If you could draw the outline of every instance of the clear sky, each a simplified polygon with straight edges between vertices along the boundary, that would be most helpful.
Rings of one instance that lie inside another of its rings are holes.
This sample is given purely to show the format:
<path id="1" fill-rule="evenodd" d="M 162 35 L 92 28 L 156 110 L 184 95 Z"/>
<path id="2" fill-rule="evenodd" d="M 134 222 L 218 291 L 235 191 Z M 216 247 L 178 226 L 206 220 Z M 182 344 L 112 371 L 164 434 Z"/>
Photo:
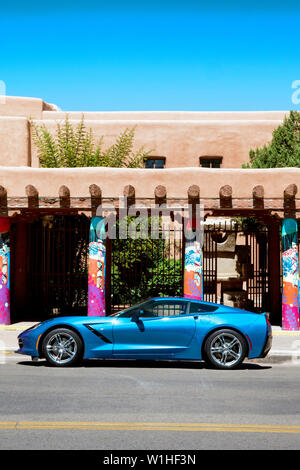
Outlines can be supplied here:
<path id="1" fill-rule="evenodd" d="M 300 78 L 300 0 L 261 0 L 227 1 L 215 0 L 204 2 L 192 0 L 112 1 L 60 1 L 44 2 L 28 1 L 1 2 L 0 15 L 0 80 L 5 82 L 7 95 L 40 97 L 66 110 L 276 110 L 300 109 L 300 104 L 292 104 L 292 83 Z"/>

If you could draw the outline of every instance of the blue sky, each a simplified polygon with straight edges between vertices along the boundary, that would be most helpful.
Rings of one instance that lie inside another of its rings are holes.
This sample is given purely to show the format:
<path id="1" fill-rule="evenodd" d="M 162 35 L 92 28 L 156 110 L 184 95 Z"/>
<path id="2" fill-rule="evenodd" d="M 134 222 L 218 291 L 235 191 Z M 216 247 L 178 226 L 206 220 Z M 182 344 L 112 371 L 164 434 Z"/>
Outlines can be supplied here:
<path id="1" fill-rule="evenodd" d="M 292 103 L 292 82 L 300 79 L 300 11 L 299 2 L 288 0 L 282 2 L 258 0 L 240 2 L 215 0 L 208 3 L 192 0 L 152 0 L 152 2 L 118 1 L 105 2 L 89 0 L 83 1 L 54 1 L 42 5 L 37 1 L 16 2 L 0 7 L 0 38 L 1 42 L 0 79 L 5 82 L 7 95 L 42 97 L 46 101 L 55 103 L 65 110 L 273 110 L 300 109 L 300 105 Z"/>

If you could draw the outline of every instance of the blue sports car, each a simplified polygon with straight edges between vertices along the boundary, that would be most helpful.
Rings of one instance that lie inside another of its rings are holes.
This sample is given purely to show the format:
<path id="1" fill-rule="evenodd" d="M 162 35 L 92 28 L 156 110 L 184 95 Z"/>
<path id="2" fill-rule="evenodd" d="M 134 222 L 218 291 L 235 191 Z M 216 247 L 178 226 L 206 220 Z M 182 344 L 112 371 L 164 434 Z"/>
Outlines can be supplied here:
<path id="1" fill-rule="evenodd" d="M 57 317 L 38 324 L 21 333 L 18 338 L 19 346 L 17 353 L 31 356 L 33 360 L 44 358 L 52 365 L 60 367 L 73 365 L 84 359 L 101 358 L 167 360 L 203 360 L 211 366 L 222 369 L 231 369 L 240 365 L 245 357 L 252 358 L 266 357 L 271 347 L 272 332 L 267 313 L 258 314 L 217 304 L 184 298 L 160 297 L 153 298 L 124 310 L 115 315 L 106 317 L 71 316 L 67 317 Z"/>

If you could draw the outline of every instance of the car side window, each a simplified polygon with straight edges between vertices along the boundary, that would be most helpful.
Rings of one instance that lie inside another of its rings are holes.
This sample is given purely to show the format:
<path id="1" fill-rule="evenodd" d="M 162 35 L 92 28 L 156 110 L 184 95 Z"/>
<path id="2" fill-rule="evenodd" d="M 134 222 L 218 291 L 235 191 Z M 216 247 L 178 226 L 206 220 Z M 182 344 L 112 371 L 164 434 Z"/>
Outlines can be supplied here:
<path id="1" fill-rule="evenodd" d="M 219 308 L 216 306 L 208 305 L 198 302 L 191 302 L 190 305 L 190 314 L 197 314 L 213 312 L 217 310 Z"/>
<path id="2" fill-rule="evenodd" d="M 178 316 L 186 313 L 188 304 L 187 302 L 179 301 L 156 301 L 158 302 L 154 302 L 152 312 L 153 310 L 153 314 L 152 316 L 162 317 L 169 316 Z"/>
<path id="3" fill-rule="evenodd" d="M 138 312 L 142 312 L 141 311 L 144 313 L 139 313 L 139 317 L 155 317 L 156 315 L 154 311 L 153 310 L 154 302 L 148 302 L 148 303 L 143 305 L 142 308 L 138 309 Z"/>
<path id="4" fill-rule="evenodd" d="M 119 314 L 120 317 L 125 317 L 130 318 L 136 314 L 138 314 L 143 317 L 148 317 L 155 316 L 152 311 L 153 304 L 154 302 L 150 301 L 152 302 L 146 302 L 137 306 L 134 306 L 126 309 Z M 143 314 L 140 314 L 141 311 L 143 311 Z"/>
<path id="5" fill-rule="evenodd" d="M 136 314 L 141 318 L 174 316 L 186 314 L 188 305 L 188 302 L 176 300 L 166 300 L 162 301 L 152 301 L 146 302 L 137 306 L 130 307 L 119 314 L 120 317 L 128 317 L 130 318 Z"/>

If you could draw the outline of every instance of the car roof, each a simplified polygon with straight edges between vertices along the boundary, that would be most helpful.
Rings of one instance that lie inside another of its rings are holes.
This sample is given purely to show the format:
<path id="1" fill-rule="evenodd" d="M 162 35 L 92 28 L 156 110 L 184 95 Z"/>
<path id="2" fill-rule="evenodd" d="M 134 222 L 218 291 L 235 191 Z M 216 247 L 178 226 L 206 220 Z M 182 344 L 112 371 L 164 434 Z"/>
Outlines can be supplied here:
<path id="1" fill-rule="evenodd" d="M 154 301 L 161 300 L 172 300 L 176 301 L 177 300 L 189 302 L 193 302 L 204 303 L 204 304 L 218 307 L 224 307 L 222 306 L 224 305 L 220 304 L 209 302 L 202 300 L 194 299 L 186 297 L 169 297 L 166 296 L 162 297 L 152 297 L 148 299 L 147 299 L 144 301 L 151 300 L 156 300 Z"/>
<path id="2" fill-rule="evenodd" d="M 187 297 L 153 297 L 146 300 L 144 301 L 155 300 L 153 301 L 162 300 L 174 300 L 174 301 L 178 300 L 188 302 L 194 302 L 205 305 L 214 307 L 217 309 L 221 309 L 222 311 L 239 312 L 255 314 L 253 312 L 239 308 L 211 302 L 209 302 L 202 300 L 195 299 Z"/>

